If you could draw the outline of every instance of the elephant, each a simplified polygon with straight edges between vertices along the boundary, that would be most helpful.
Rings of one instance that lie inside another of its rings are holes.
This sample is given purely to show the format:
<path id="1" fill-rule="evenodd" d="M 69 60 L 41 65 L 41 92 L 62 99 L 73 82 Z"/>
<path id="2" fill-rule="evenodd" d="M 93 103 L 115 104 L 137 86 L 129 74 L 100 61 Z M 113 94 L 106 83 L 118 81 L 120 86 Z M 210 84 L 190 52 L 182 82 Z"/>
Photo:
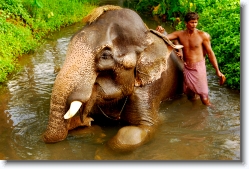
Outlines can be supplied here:
<path id="1" fill-rule="evenodd" d="M 65 60 L 62 67 L 56 77 L 53 87 L 50 102 L 50 112 L 47 127 L 42 136 L 42 140 L 46 143 L 54 143 L 64 140 L 67 136 L 69 131 L 77 127 L 91 127 L 91 124 L 106 121 L 118 121 L 122 126 L 112 138 L 105 143 L 114 151 L 121 152 L 132 151 L 143 145 L 152 139 L 160 122 L 159 111 L 161 102 L 174 97 L 182 93 L 183 78 L 182 71 L 183 64 L 177 56 L 172 54 L 173 48 L 177 49 L 183 46 L 175 45 L 162 34 L 154 30 L 148 28 L 139 15 L 134 11 L 130 9 L 111 5 L 96 7 L 84 20 L 86 23 L 83 28 L 73 35 L 69 42 Z"/>

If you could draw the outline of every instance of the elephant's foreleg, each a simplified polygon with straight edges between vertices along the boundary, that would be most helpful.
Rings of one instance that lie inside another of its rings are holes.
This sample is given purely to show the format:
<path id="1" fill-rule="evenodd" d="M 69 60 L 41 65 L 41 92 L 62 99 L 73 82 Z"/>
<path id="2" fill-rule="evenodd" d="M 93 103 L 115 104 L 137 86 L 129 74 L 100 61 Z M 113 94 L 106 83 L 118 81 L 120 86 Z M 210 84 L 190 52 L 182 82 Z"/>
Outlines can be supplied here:
<path id="1" fill-rule="evenodd" d="M 157 127 L 158 121 L 158 111 L 160 102 L 155 98 L 153 94 L 150 94 L 150 86 L 140 88 L 136 88 L 133 93 L 129 98 L 129 100 L 125 110 L 127 110 L 123 114 L 121 118 L 127 122 L 132 125 L 121 128 L 118 132 L 108 143 L 111 148 L 118 151 L 130 151 L 134 150 L 138 147 L 150 140 L 153 136 Z"/>
<path id="2" fill-rule="evenodd" d="M 126 152 L 132 151 L 134 150 L 148 141 L 151 135 L 151 133 L 153 129 L 153 127 L 144 126 L 140 125 L 141 126 L 126 126 L 120 129 L 116 135 L 110 140 L 108 142 L 108 146 L 113 150 L 116 152 Z"/>

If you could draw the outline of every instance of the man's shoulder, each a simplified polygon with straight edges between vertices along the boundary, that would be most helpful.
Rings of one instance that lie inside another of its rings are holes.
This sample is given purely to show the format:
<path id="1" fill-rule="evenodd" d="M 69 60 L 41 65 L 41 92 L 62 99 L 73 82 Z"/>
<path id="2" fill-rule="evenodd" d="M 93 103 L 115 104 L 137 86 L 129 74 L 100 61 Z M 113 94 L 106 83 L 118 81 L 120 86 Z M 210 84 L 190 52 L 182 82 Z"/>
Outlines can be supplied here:
<path id="1" fill-rule="evenodd" d="M 197 30 L 198 34 L 204 38 L 206 38 L 210 39 L 210 35 L 208 33 L 201 30 Z"/>

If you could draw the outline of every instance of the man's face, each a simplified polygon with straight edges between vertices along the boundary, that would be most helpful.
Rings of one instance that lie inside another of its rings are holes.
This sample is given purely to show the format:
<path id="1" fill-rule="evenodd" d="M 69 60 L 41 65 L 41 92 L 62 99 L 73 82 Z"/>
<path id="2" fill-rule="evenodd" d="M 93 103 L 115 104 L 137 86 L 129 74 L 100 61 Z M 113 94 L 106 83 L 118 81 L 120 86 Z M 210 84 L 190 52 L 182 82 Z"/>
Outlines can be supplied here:
<path id="1" fill-rule="evenodd" d="M 196 20 L 191 20 L 186 23 L 187 30 L 188 29 L 193 31 L 196 27 L 198 23 L 198 22 L 197 18 Z"/>

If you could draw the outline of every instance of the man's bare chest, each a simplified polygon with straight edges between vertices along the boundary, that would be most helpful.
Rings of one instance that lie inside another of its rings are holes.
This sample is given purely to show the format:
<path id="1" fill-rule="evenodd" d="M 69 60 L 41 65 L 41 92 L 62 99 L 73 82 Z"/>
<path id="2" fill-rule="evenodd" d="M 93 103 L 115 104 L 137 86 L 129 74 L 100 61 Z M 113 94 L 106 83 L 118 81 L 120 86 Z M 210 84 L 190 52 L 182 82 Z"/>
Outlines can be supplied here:
<path id="1" fill-rule="evenodd" d="M 180 39 L 180 43 L 184 46 L 185 50 L 187 48 L 193 50 L 200 48 L 202 48 L 202 43 L 203 41 L 201 37 L 199 36 L 182 36 Z"/>

